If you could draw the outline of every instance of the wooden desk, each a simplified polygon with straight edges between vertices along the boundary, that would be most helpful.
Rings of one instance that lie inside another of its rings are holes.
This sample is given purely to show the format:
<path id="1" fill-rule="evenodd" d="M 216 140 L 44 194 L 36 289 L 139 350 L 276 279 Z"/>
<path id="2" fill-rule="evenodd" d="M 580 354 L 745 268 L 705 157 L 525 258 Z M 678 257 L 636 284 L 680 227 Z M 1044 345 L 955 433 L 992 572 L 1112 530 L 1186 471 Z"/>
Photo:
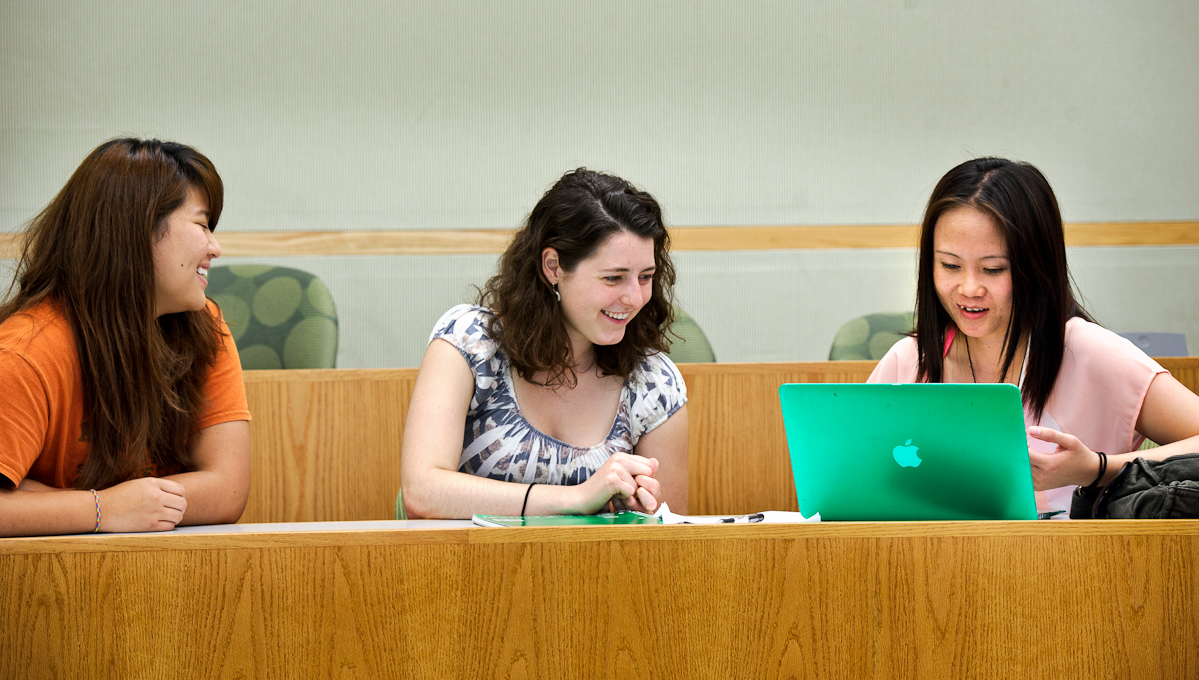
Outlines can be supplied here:
<path id="1" fill-rule="evenodd" d="M 264 532 L 238 525 L 236 532 L 0 539 L 1 677 L 76 677 L 85 669 L 99 677 L 161 677 L 736 678 L 1197 678 L 1199 670 L 1199 521 L 849 524 L 536 529 L 421 528 L 415 522 L 368 531 Z"/>
<path id="2" fill-rule="evenodd" d="M 400 443 L 417 369 L 249 371 L 244 375 L 251 412 L 252 479 L 250 497 L 242 522 L 369 520 L 391 519 L 399 480 Z M 691 514 L 740 514 L 765 510 L 797 510 L 777 392 L 779 384 L 790 382 L 864 382 L 876 362 L 820 362 L 751 364 L 684 364 L 679 367 L 688 386 L 690 425 L 689 476 Z M 1199 392 L 1199 357 L 1160 360 L 1184 385 Z"/>

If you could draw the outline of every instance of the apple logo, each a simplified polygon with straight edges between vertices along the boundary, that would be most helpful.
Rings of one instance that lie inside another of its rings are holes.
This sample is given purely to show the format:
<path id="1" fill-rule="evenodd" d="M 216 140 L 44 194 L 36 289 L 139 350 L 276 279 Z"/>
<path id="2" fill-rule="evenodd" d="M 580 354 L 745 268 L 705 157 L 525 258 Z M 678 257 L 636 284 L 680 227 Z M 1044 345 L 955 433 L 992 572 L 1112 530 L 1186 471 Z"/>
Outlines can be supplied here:
<path id="1" fill-rule="evenodd" d="M 917 455 L 918 447 L 911 445 L 912 439 L 907 439 L 904 446 L 896 446 L 893 450 L 893 455 L 896 462 L 902 467 L 916 467 L 920 465 L 922 461 Z"/>

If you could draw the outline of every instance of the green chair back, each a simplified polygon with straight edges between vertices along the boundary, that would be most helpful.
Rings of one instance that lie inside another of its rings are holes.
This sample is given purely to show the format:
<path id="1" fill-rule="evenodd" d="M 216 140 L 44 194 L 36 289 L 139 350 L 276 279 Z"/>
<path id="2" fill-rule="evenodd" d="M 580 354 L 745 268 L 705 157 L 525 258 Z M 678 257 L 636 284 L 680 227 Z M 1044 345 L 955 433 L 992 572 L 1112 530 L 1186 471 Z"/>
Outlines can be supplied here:
<path id="1" fill-rule="evenodd" d="M 317 368 L 335 368 L 338 343 L 338 320 L 333 298 L 325 284 L 313 274 L 295 269 L 266 265 L 235 265 L 210 268 L 207 295 L 219 305 L 238 349 L 243 370 Z"/>
<path id="2" fill-rule="evenodd" d="M 914 328 L 913 313 L 876 313 L 853 319 L 841 327 L 834 339 L 829 355 L 829 360 L 880 360 L 892 346 Z"/>
<path id="3" fill-rule="evenodd" d="M 696 321 L 681 309 L 676 307 L 674 311 L 676 317 L 670 333 L 678 338 L 673 338 L 668 354 L 671 360 L 676 363 L 694 363 L 715 362 L 714 353 L 706 336 Z"/>
<path id="4" fill-rule="evenodd" d="M 407 520 L 406 509 L 403 502 L 402 489 L 397 492 L 395 503 L 395 520 Z"/>

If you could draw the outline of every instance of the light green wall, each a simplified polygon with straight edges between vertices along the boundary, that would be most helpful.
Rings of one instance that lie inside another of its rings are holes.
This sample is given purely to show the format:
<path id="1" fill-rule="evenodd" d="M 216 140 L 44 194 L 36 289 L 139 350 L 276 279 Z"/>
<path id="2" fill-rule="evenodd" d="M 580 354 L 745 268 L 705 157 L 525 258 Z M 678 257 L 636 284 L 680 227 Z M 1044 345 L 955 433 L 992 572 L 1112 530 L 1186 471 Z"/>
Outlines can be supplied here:
<path id="1" fill-rule="evenodd" d="M 227 184 L 226 209 L 218 231 L 508 228 L 516 226 L 548 185 L 566 169 L 584 165 L 621 174 L 656 194 L 674 225 L 915 223 L 931 187 L 950 166 L 976 155 L 999 154 L 1036 163 L 1054 183 L 1068 221 L 1199 219 L 1199 89 L 1193 85 L 1199 56 L 1199 4 L 1192 2 L 813 1 L 809 2 L 446 2 L 170 3 L 139 1 L 0 4 L 0 232 L 16 230 L 49 200 L 89 149 L 114 135 L 160 136 L 194 144 L 213 159 Z M 820 359 L 839 323 L 852 314 L 911 305 L 911 254 L 905 250 L 850 253 L 680 253 L 680 297 L 705 325 L 722 360 Z M 343 314 L 343 366 L 414 365 L 435 314 L 490 272 L 494 257 L 315 259 L 310 267 L 333 279 Z M 1195 300 L 1194 249 L 1073 249 L 1084 295 L 1108 325 L 1199 334 Z"/>

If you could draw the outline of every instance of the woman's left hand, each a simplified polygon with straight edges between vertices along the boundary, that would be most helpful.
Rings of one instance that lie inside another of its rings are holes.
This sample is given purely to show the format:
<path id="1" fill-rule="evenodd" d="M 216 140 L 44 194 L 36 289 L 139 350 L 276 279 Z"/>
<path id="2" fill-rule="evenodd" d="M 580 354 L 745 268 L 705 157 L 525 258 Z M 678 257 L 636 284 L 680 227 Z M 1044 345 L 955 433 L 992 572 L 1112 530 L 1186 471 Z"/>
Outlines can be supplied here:
<path id="1" fill-rule="evenodd" d="M 1027 428 L 1027 434 L 1033 438 L 1056 445 L 1056 450 L 1051 453 L 1043 453 L 1033 450 L 1030 446 L 1029 452 L 1034 488 L 1039 491 L 1073 485 L 1087 486 L 1094 482 L 1099 472 L 1099 457 L 1076 437 L 1053 429 L 1035 426 Z"/>
<path id="2" fill-rule="evenodd" d="M 661 487 L 659 482 L 652 475 L 637 475 L 633 478 L 637 485 L 635 493 L 626 499 L 615 496 L 611 499 L 609 510 L 615 512 L 627 510 L 649 514 L 653 514 L 661 503 Z M 649 459 L 652 470 L 656 472 L 659 466 L 659 462 L 655 457 Z"/>

